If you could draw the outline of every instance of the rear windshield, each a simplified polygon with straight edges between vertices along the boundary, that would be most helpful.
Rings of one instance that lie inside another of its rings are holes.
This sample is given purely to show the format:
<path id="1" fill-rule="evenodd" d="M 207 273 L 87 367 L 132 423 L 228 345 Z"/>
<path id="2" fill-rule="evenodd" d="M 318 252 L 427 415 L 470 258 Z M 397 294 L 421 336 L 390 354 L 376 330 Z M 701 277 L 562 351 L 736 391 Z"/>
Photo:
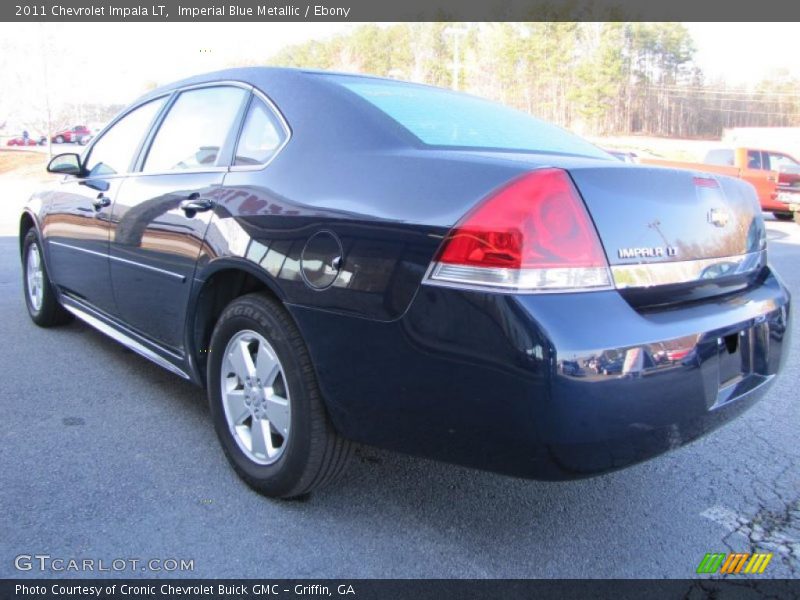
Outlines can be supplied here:
<path id="1" fill-rule="evenodd" d="M 505 106 L 476 97 L 431 87 L 405 83 L 335 75 L 327 76 L 376 107 L 398 123 L 426 145 L 445 147 L 478 148 L 566 154 L 610 159 L 609 155 L 590 143 L 556 126 Z"/>

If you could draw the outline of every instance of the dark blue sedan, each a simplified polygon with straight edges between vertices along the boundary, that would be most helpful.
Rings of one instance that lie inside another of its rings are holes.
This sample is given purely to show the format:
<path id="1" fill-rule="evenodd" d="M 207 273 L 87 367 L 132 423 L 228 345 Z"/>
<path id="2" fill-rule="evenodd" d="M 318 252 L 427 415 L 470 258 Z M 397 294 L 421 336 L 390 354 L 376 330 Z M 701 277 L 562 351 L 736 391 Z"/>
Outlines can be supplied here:
<path id="1" fill-rule="evenodd" d="M 64 177 L 32 197 L 19 223 L 27 309 L 36 324 L 49 327 L 76 316 L 168 370 L 205 388 L 221 445 L 237 473 L 254 488 L 273 497 L 298 497 L 338 476 L 356 441 L 524 477 L 569 480 L 626 466 L 684 444 L 739 414 L 763 395 L 776 376 L 788 347 L 789 294 L 767 262 L 765 229 L 754 188 L 738 180 L 698 173 L 626 164 L 568 132 L 498 104 L 436 88 L 377 78 L 298 70 L 250 68 L 208 74 L 165 86 L 137 100 L 96 136 L 82 154 L 57 155 L 48 168 Z"/>

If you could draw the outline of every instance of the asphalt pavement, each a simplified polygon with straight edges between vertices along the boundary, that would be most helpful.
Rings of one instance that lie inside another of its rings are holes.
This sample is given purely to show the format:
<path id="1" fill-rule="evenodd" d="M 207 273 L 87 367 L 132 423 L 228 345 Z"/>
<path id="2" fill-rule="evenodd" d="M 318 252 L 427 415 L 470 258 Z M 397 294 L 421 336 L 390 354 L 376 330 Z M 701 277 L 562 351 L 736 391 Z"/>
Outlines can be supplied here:
<path id="1" fill-rule="evenodd" d="M 92 559 L 109 567 L 114 559 L 162 560 L 153 567 L 170 568 L 169 559 L 193 561 L 193 571 L 176 572 L 135 570 L 105 571 L 94 575 L 132 576 L 341 578 L 370 577 L 482 578 L 487 577 L 691 577 L 707 552 L 774 552 L 764 577 L 800 576 L 800 397 L 798 390 L 798 321 L 794 319 L 794 344 L 782 376 L 764 399 L 742 417 L 701 440 L 649 462 L 591 480 L 551 483 L 520 480 L 369 448 L 360 448 L 343 479 L 302 502 L 271 501 L 249 490 L 230 469 L 218 445 L 202 392 L 79 322 L 45 331 L 29 321 L 23 302 L 17 240 L 9 234 L 0 243 L 0 577 L 81 576 L 79 572 L 15 568 L 18 555 L 48 555 L 53 559 Z M 770 222 L 770 257 L 796 298 L 800 296 L 800 225 Z"/>

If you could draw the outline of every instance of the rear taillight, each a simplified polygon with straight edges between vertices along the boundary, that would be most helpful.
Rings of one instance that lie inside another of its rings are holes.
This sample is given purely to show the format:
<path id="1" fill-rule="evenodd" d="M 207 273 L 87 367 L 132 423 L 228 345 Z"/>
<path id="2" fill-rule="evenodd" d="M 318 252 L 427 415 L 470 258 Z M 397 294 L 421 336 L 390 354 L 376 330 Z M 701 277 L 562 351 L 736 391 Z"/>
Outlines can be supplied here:
<path id="1" fill-rule="evenodd" d="M 800 173 L 779 172 L 778 177 L 778 184 L 784 186 L 796 186 L 800 185 Z"/>
<path id="2" fill-rule="evenodd" d="M 429 271 L 427 283 L 467 287 L 478 286 L 525 292 L 610 288 L 612 284 L 607 261 L 594 226 L 579 195 L 567 173 L 563 170 L 548 168 L 534 171 L 512 182 L 484 201 L 468 214 L 450 231 Z"/>

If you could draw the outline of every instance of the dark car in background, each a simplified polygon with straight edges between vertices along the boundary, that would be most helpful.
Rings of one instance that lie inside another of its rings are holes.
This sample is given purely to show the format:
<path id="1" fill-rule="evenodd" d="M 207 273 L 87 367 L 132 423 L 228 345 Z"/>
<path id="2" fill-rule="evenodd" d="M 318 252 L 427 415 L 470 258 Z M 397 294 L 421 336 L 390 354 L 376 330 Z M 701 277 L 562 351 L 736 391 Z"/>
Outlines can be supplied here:
<path id="1" fill-rule="evenodd" d="M 157 89 L 136 101 L 105 128 L 82 155 L 56 155 L 48 169 L 64 179 L 32 196 L 19 224 L 26 307 L 35 324 L 51 327 L 74 315 L 179 376 L 206 388 L 216 432 L 232 466 L 252 487 L 275 498 L 300 496 L 337 477 L 355 441 L 523 477 L 570 480 L 621 468 L 695 439 L 739 414 L 764 394 L 778 373 L 789 342 L 790 296 L 767 261 L 765 227 L 753 189 L 739 179 L 627 164 L 563 130 L 498 104 L 437 88 L 369 77 L 297 70 L 250 68 L 206 74 Z M 681 352 L 681 361 L 655 360 L 667 349 Z"/>
<path id="2" fill-rule="evenodd" d="M 83 125 L 79 125 L 56 132 L 51 138 L 52 143 L 75 143 L 83 145 L 89 142 L 92 136 L 91 130 Z"/>
<path id="3" fill-rule="evenodd" d="M 608 152 L 610 155 L 623 162 L 630 163 L 638 163 L 638 156 L 635 152 L 612 149 L 607 149 L 606 152 Z"/>

